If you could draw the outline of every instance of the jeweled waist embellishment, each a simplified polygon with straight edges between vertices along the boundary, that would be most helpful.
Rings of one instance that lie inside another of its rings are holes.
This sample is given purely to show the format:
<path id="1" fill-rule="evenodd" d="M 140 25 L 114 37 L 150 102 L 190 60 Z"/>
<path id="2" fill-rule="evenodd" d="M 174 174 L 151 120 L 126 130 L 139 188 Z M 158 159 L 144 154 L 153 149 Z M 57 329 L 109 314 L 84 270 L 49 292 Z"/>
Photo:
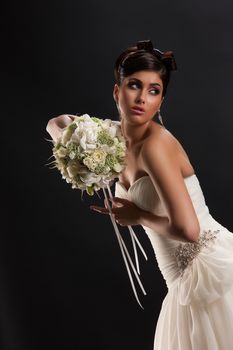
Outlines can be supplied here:
<path id="1" fill-rule="evenodd" d="M 175 249 L 171 255 L 176 257 L 177 264 L 180 270 L 181 276 L 181 278 L 186 268 L 198 254 L 204 246 L 207 247 L 209 242 L 215 239 L 220 230 L 219 229 L 214 231 L 210 230 L 203 230 L 203 232 L 196 242 L 190 242 L 183 244 L 179 244 Z"/>

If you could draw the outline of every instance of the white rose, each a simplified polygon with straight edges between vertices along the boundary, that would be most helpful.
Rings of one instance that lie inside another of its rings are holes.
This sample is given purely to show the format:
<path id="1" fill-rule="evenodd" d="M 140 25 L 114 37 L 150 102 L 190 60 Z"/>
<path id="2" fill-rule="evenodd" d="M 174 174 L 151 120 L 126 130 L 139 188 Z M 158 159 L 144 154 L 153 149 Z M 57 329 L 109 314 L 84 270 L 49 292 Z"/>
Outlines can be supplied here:
<path id="1" fill-rule="evenodd" d="M 102 150 L 95 150 L 92 155 L 92 157 L 93 161 L 99 164 L 101 163 L 104 164 L 105 162 L 106 156 L 107 154 Z"/>

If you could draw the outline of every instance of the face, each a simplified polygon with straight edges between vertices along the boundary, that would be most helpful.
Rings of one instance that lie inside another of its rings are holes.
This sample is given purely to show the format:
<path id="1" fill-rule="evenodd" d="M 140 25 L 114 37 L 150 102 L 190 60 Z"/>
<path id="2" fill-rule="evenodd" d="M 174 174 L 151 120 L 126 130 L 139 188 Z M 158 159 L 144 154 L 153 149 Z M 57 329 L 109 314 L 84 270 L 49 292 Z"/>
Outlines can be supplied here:
<path id="1" fill-rule="evenodd" d="M 136 123 L 142 124 L 151 120 L 156 113 L 160 108 L 164 97 L 162 97 L 163 88 L 163 84 L 158 73 L 154 71 L 145 71 L 136 72 L 129 76 L 124 79 L 120 87 L 116 83 L 114 87 L 113 96 L 118 105 L 119 110 L 121 117 L 126 119 L 130 123 Z M 139 113 L 131 108 L 136 107 L 143 109 L 142 113 Z"/>

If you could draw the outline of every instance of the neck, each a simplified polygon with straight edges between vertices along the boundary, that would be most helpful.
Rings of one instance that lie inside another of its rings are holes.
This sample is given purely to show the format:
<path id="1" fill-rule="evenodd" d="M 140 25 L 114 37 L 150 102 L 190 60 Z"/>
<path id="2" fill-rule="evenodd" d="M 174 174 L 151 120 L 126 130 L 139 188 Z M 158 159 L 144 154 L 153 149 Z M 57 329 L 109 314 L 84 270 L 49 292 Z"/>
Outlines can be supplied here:
<path id="1" fill-rule="evenodd" d="M 122 133 L 126 141 L 127 147 L 132 146 L 138 143 L 143 140 L 146 136 L 148 131 L 148 129 L 150 122 L 140 125 L 134 125 L 130 124 L 123 118 L 121 118 L 121 127 Z"/>

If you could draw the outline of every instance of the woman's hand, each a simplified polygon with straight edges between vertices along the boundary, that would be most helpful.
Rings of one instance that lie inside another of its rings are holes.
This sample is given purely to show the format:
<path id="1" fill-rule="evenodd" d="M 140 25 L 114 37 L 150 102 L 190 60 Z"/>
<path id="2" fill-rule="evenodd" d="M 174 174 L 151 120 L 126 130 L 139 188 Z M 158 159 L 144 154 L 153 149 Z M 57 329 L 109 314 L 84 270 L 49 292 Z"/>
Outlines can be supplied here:
<path id="1" fill-rule="evenodd" d="M 111 209 L 114 218 L 119 225 L 123 226 L 132 225 L 130 226 L 136 225 L 140 225 L 140 221 L 142 212 L 142 209 L 141 209 L 132 202 L 128 200 L 122 198 L 114 197 L 112 201 L 109 199 L 112 203 L 112 207 Z M 110 212 L 107 205 L 107 201 L 105 199 L 104 204 L 105 202 L 105 207 L 106 208 L 93 205 L 90 206 L 90 209 L 94 210 L 102 214 L 109 214 Z"/>
<path id="2" fill-rule="evenodd" d="M 64 128 L 70 124 L 73 120 L 75 116 L 74 115 L 64 114 L 62 115 L 60 115 L 49 120 L 47 126 L 46 125 L 46 130 L 50 135 L 54 141 L 58 141 L 57 140 L 60 136 L 63 128 Z"/>

